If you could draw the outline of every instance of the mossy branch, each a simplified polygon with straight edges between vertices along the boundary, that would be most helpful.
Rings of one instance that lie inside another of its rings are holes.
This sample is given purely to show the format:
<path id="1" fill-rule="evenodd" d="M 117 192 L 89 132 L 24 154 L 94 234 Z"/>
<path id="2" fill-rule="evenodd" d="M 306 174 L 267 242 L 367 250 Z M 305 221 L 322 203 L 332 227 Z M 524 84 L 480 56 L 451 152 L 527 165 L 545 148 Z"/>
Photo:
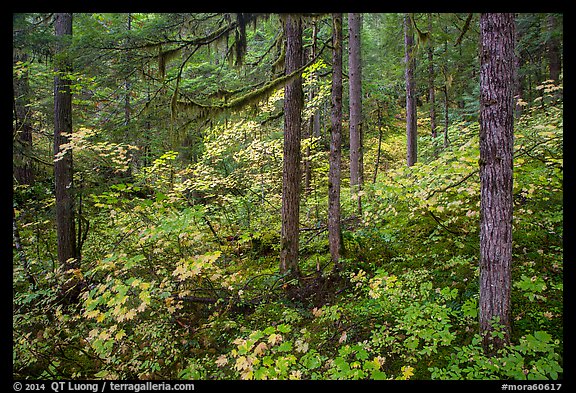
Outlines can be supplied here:
<path id="1" fill-rule="evenodd" d="M 317 60 L 328 43 L 325 43 L 323 47 L 315 57 L 303 66 L 293 72 L 270 81 L 260 88 L 252 90 L 248 93 L 240 97 L 231 100 L 225 103 L 208 105 L 195 102 L 193 100 L 183 101 L 177 99 L 177 90 L 172 98 L 172 109 L 174 118 L 178 111 L 186 112 L 196 116 L 201 119 L 223 113 L 227 113 L 243 109 L 250 105 L 254 105 L 268 98 L 277 90 L 301 75 L 303 71 Z"/>

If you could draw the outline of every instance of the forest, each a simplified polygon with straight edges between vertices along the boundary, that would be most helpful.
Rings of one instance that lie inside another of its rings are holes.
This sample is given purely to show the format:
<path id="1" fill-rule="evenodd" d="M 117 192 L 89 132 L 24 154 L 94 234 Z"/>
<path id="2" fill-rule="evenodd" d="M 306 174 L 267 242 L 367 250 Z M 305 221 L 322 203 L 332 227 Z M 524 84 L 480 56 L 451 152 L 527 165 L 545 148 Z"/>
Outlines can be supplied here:
<path id="1" fill-rule="evenodd" d="M 12 189 L 12 379 L 20 380 L 564 380 L 563 309 L 563 13 L 199 13 L 14 13 L 12 17 L 13 46 Z"/>

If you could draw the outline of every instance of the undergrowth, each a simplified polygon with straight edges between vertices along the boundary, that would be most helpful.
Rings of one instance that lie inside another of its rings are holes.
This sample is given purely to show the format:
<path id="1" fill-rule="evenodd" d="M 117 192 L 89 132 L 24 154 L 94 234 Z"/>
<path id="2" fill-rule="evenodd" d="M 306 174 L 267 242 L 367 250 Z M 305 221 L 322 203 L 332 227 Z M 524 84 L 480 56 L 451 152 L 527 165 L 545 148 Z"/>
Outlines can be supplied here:
<path id="1" fill-rule="evenodd" d="M 556 103 L 527 111 L 516 123 L 515 137 L 512 343 L 494 357 L 484 356 L 478 332 L 479 220 L 478 123 L 462 122 L 450 126 L 450 145 L 443 149 L 430 136 L 419 137 L 420 161 L 413 167 L 392 164 L 380 172 L 374 184 L 366 183 L 362 195 L 362 215 L 358 215 L 347 186 L 342 189 L 345 257 L 341 271 L 332 271 L 326 240 L 326 153 L 311 140 L 314 186 L 302 201 L 301 262 L 302 282 L 289 282 L 278 273 L 280 139 L 275 135 L 259 138 L 255 123 L 241 122 L 208 138 L 206 159 L 193 166 L 183 166 L 170 151 L 128 181 L 92 193 L 84 211 L 91 219 L 90 235 L 85 242 L 81 269 L 65 272 L 56 267 L 49 245 L 55 241 L 49 231 L 52 194 L 40 186 L 15 189 L 16 212 L 23 244 L 29 249 L 27 271 L 15 251 L 13 267 L 13 366 L 15 378 L 220 379 L 557 379 L 563 376 L 563 220 L 562 103 Z M 86 283 L 78 304 L 59 304 L 56 288 L 74 276 Z M 390 152 L 389 159 L 402 150 L 401 127 L 391 127 L 383 142 Z M 241 147 L 236 142 L 241 135 L 252 135 Z M 374 157 L 374 144 L 367 149 L 366 157 Z M 32 286 L 26 274 L 36 277 L 37 285 Z"/>

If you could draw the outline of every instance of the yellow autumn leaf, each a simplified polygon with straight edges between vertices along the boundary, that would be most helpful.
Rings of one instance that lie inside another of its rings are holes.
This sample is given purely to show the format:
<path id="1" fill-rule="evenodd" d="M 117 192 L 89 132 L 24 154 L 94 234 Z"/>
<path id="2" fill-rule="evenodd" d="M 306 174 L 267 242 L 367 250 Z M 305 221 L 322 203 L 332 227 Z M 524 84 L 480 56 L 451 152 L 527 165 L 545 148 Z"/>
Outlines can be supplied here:
<path id="1" fill-rule="evenodd" d="M 274 345 L 277 343 L 282 341 L 282 336 L 279 334 L 272 333 L 268 338 L 268 343 Z"/>
<path id="2" fill-rule="evenodd" d="M 266 343 L 262 342 L 260 342 L 256 347 L 254 350 L 254 354 L 257 356 L 263 354 L 268 347 L 267 347 Z"/>
<path id="3" fill-rule="evenodd" d="M 136 311 L 132 309 L 133 310 L 129 310 L 125 315 L 125 320 L 129 320 L 133 319 L 136 314 Z"/>
<path id="4" fill-rule="evenodd" d="M 93 311 L 88 311 L 84 312 L 84 316 L 88 319 L 97 317 L 100 313 L 100 311 L 98 310 L 91 310 Z"/>
<path id="5" fill-rule="evenodd" d="M 107 330 L 103 330 L 99 335 L 98 338 L 101 340 L 107 340 L 110 336 L 108 331 Z"/>
<path id="6" fill-rule="evenodd" d="M 115 338 L 117 340 L 121 340 L 125 335 L 126 337 L 126 334 L 124 330 L 122 329 L 116 333 Z"/>
<path id="7" fill-rule="evenodd" d="M 112 313 L 115 317 L 116 316 L 123 314 L 125 310 L 126 309 L 119 304 L 117 304 L 112 311 Z"/>
<path id="8" fill-rule="evenodd" d="M 405 366 L 401 368 L 402 374 L 403 379 L 408 380 L 410 377 L 414 375 L 414 371 L 413 373 L 414 368 L 410 366 Z"/>
<path id="9" fill-rule="evenodd" d="M 240 356 L 240 357 L 236 359 L 236 362 L 235 367 L 238 371 L 243 370 L 250 370 L 252 362 L 251 363 L 250 359 L 245 356 Z"/>

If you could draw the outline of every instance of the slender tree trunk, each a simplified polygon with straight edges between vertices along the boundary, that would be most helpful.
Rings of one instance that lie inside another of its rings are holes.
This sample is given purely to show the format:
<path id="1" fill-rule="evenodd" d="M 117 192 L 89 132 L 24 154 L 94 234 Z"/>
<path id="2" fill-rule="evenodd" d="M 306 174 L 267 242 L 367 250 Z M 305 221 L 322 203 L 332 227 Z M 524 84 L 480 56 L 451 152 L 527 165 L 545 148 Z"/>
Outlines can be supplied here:
<path id="1" fill-rule="evenodd" d="M 376 182 L 381 154 L 382 134 L 383 134 L 382 129 L 382 118 L 381 109 L 379 105 L 377 111 L 378 133 L 378 143 L 377 154 L 374 172 L 373 179 L 373 183 L 375 184 Z"/>
<path id="2" fill-rule="evenodd" d="M 523 106 L 519 104 L 524 99 L 523 83 L 523 79 L 519 71 L 521 67 L 523 61 L 521 51 L 517 52 L 515 58 L 515 118 L 518 119 L 521 117 L 523 110 Z M 517 48 L 520 41 L 520 29 L 515 29 L 515 44 Z"/>
<path id="3" fill-rule="evenodd" d="M 448 74 L 447 55 L 448 49 L 448 42 L 446 39 L 444 42 L 444 63 L 443 67 L 444 81 L 443 91 L 444 99 L 444 136 L 443 147 L 447 148 L 449 144 L 448 132 L 449 122 L 449 102 L 448 85 L 449 81 Z M 448 30 L 445 26 L 444 34 L 448 34 Z"/>
<path id="4" fill-rule="evenodd" d="M 480 172 L 481 194 L 480 251 L 480 328 L 485 349 L 490 355 L 510 341 L 510 291 L 511 287 L 513 188 L 513 130 L 514 108 L 513 103 L 515 58 L 514 53 L 514 13 L 485 13 L 480 16 L 480 63 Z M 504 329 L 504 338 L 498 338 L 490 335 L 494 329 L 491 324 L 496 317 Z"/>
<path id="5" fill-rule="evenodd" d="M 28 104 L 30 100 L 29 75 L 28 70 L 24 70 L 20 77 L 13 77 L 14 111 L 14 129 L 15 139 L 13 163 L 13 171 L 15 179 L 18 184 L 24 184 L 29 185 L 33 184 L 34 179 L 31 161 L 29 157 L 32 149 L 32 133 L 31 112 Z M 14 48 L 14 53 L 13 58 L 14 64 L 21 62 L 25 63 L 28 59 L 27 54 L 22 52 L 18 49 Z"/>
<path id="6" fill-rule="evenodd" d="M 406 123 L 407 145 L 407 166 L 412 166 L 417 160 L 417 128 L 416 97 L 416 91 L 414 74 L 415 70 L 415 62 L 414 43 L 412 22 L 410 14 L 404 14 L 404 30 L 405 56 L 406 104 Z"/>
<path id="7" fill-rule="evenodd" d="M 312 168 L 310 156 L 311 152 L 310 145 L 308 145 L 305 152 L 304 171 L 304 190 L 306 197 L 310 195 L 312 178 Z M 315 134 L 314 128 L 317 122 L 318 111 L 313 112 L 308 120 L 308 125 L 306 128 L 306 134 L 304 138 L 312 139 Z M 313 22 L 312 42 L 310 58 L 312 59 L 316 56 L 317 44 L 317 24 L 315 20 Z M 310 89 L 308 96 L 308 100 L 312 101 L 315 95 L 315 89 Z"/>
<path id="8" fill-rule="evenodd" d="M 124 100 L 124 126 L 126 127 L 125 136 L 128 136 L 128 126 L 130 122 L 131 112 L 130 94 L 131 90 L 131 84 L 128 75 L 127 75 L 124 81 L 124 91 L 125 95 Z M 127 19 L 127 31 L 130 31 L 131 29 L 132 14 L 128 12 Z M 126 52 L 126 60 L 130 63 L 130 52 L 128 49 Z M 128 44 L 128 42 L 125 43 Z"/>
<path id="9" fill-rule="evenodd" d="M 432 18 L 431 14 L 428 14 L 428 30 L 429 38 L 427 51 L 428 63 L 428 72 L 429 94 L 430 115 L 430 119 L 431 133 L 433 138 L 437 137 L 436 125 L 435 102 L 435 78 L 433 52 L 434 50 L 432 42 Z"/>
<path id="10" fill-rule="evenodd" d="M 299 240 L 300 184 L 301 176 L 300 163 L 301 111 L 303 103 L 302 84 L 301 77 L 297 77 L 285 86 L 284 95 L 284 146 L 282 198 L 282 205 L 281 214 L 282 218 L 280 264 L 280 273 L 287 274 L 299 278 L 298 256 Z M 285 72 L 287 75 L 302 66 L 302 28 L 300 15 L 288 14 L 285 18 L 286 51 Z"/>
<path id="11" fill-rule="evenodd" d="M 56 13 L 55 18 L 55 34 L 58 42 L 55 69 L 54 92 L 54 155 L 59 154 L 62 145 L 69 143 L 70 139 L 68 135 L 72 134 L 72 96 L 70 88 L 70 82 L 67 73 L 71 72 L 71 64 L 67 49 L 67 40 L 72 36 L 72 14 L 66 13 Z M 57 158 L 54 164 L 56 207 L 56 218 L 58 253 L 58 259 L 61 266 L 66 270 L 78 266 L 79 259 L 76 248 L 73 189 L 73 162 L 71 149 L 66 149 L 64 154 Z"/>
<path id="12" fill-rule="evenodd" d="M 342 248 L 341 233 L 340 190 L 341 158 L 342 122 L 342 93 L 343 89 L 342 76 L 342 13 L 336 13 L 332 15 L 333 25 L 333 29 L 332 42 L 333 46 L 332 63 L 333 68 L 332 77 L 332 89 L 331 132 L 330 155 L 329 163 L 328 194 L 329 203 L 328 210 L 328 225 L 329 247 L 332 260 L 335 270 L 340 269 L 340 260 Z"/>
<path id="13" fill-rule="evenodd" d="M 447 81 L 444 82 L 446 82 L 444 86 L 443 85 L 444 101 L 444 133 L 443 148 L 447 148 L 449 144 L 448 130 L 449 124 L 449 103 L 448 92 Z"/>
<path id="14" fill-rule="evenodd" d="M 362 167 L 361 169 L 362 141 L 361 133 L 362 131 L 362 95 L 361 72 L 361 14 L 357 13 L 348 13 L 349 40 L 349 58 L 348 62 L 349 74 L 349 93 L 350 117 L 349 126 L 350 148 L 350 183 L 352 195 L 355 195 L 358 199 L 358 205 L 359 213 L 361 210 L 361 201 L 359 192 L 362 188 Z"/>

